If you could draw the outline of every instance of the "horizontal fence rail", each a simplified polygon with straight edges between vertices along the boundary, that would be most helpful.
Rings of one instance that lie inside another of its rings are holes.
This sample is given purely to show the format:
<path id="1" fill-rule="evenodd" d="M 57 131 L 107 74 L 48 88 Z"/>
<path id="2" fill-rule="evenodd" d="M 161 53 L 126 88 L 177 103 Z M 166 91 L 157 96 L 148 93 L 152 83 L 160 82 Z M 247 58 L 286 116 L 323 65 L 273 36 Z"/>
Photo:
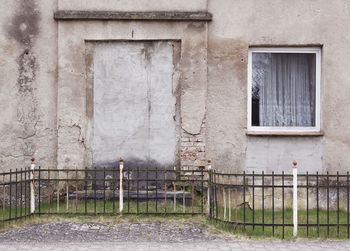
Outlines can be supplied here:
<path id="1" fill-rule="evenodd" d="M 296 236 L 350 238 L 350 203 L 349 199 L 350 179 L 349 173 L 343 174 L 295 173 L 274 173 L 256 172 L 234 174 L 217 172 L 209 167 L 196 170 L 178 170 L 174 168 L 128 167 L 120 160 L 120 165 L 114 168 L 52 169 L 35 168 L 34 164 L 29 168 L 0 173 L 0 222 L 4 223 L 32 215 L 72 214 L 89 215 L 151 214 L 158 215 L 172 214 L 187 215 L 207 215 L 210 220 L 238 232 L 284 238 Z"/>

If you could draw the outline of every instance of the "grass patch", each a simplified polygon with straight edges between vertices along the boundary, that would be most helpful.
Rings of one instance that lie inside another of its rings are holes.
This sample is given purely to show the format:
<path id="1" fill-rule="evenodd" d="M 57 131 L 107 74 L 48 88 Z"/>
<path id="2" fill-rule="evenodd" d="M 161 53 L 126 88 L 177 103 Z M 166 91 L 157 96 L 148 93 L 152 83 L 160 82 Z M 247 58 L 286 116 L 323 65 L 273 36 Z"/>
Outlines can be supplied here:
<path id="1" fill-rule="evenodd" d="M 286 209 L 283 214 L 283 211 L 261 210 L 256 210 L 254 211 L 249 208 L 245 210 L 241 208 L 237 210 L 232 209 L 231 216 L 231 220 L 229 223 L 229 213 L 227 209 L 226 214 L 226 221 L 224 221 L 224 211 L 221 207 L 218 211 L 217 215 L 219 220 L 208 220 L 208 222 L 223 230 L 236 234 L 242 234 L 247 236 L 262 237 L 272 237 L 288 239 L 293 239 L 293 213 L 291 209 Z M 348 238 L 348 233 L 349 229 L 347 225 L 348 220 L 348 216 L 347 212 L 341 211 L 329 211 L 329 212 L 322 210 L 317 211 L 316 209 L 307 211 L 303 210 L 298 210 L 298 237 L 303 238 L 335 238 L 344 239 Z M 285 223 L 291 226 L 276 226 L 276 225 Z M 246 227 L 235 223 L 242 223 L 247 222 Z M 254 226 L 248 226 L 253 223 L 257 224 Z M 266 225 L 261 226 L 262 222 Z M 309 227 L 305 226 L 309 223 Z M 275 226 L 271 225 L 276 224 Z"/>

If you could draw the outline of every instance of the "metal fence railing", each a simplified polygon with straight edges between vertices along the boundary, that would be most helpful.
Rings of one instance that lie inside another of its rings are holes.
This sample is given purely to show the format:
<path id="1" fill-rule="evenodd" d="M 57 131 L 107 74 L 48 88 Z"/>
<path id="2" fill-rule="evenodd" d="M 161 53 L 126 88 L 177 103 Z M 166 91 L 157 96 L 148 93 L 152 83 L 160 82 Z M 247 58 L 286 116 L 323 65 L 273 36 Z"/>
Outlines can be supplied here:
<path id="1" fill-rule="evenodd" d="M 63 169 L 57 170 L 37 168 L 35 172 L 35 194 L 37 194 L 37 203 L 36 212 L 39 214 L 62 214 L 66 213 L 75 214 L 164 214 L 202 214 L 205 209 L 205 196 L 202 196 L 208 191 L 203 188 L 208 186 L 207 172 L 203 170 L 191 171 L 183 172 L 172 169 L 162 168 L 137 168 L 127 169 L 121 166 L 114 168 L 82 169 Z"/>
<path id="2" fill-rule="evenodd" d="M 111 215 L 130 214 L 152 214 L 207 215 L 209 219 L 230 229 L 248 234 L 266 235 L 284 238 L 296 236 L 350 238 L 350 190 L 349 174 L 325 174 L 313 173 L 297 174 L 296 167 L 293 173 L 244 173 L 234 174 L 217 172 L 210 167 L 197 170 L 180 171 L 172 168 L 127 168 L 122 160 L 116 168 L 75 169 L 43 169 L 32 164 L 30 168 L 0 173 L 0 223 L 34 215 L 69 214 L 90 215 L 107 214 Z"/>
<path id="3" fill-rule="evenodd" d="M 30 196 L 31 196 L 30 191 L 32 179 L 31 178 L 32 173 L 30 169 L 26 168 L 27 169 L 17 169 L 14 171 L 11 170 L 7 172 L 0 173 L 0 207 L 1 205 L 0 214 L 0 222 L 4 222 L 19 219 L 31 215 L 30 206 L 31 201 Z"/>
<path id="4" fill-rule="evenodd" d="M 247 233 L 252 232 L 284 238 L 288 236 L 296 236 L 296 229 L 299 236 L 312 237 L 335 237 L 350 238 L 349 190 L 350 186 L 349 179 L 349 173 L 343 174 L 312 174 L 306 173 L 297 175 L 297 186 L 293 188 L 293 175 L 283 173 L 277 174 L 273 172 L 269 174 L 263 173 L 254 173 L 230 174 L 218 173 L 214 171 L 210 175 L 210 218 L 222 222 Z M 297 195 L 297 200 L 293 199 L 293 194 Z"/>

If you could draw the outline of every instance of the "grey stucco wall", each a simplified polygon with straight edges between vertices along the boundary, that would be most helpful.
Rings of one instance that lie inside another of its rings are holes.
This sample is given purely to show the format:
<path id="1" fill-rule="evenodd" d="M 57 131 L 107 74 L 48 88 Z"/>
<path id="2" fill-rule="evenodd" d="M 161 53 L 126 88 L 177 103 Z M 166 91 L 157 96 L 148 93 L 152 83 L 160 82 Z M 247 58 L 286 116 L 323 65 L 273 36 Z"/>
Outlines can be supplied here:
<path id="1" fill-rule="evenodd" d="M 0 108 L 1 113 L 0 132 L 0 160 L 1 170 L 24 166 L 33 155 L 45 166 L 78 167 L 91 164 L 92 127 L 90 87 L 88 72 L 89 63 L 92 59 L 89 54 L 87 40 L 156 40 L 163 39 L 181 41 L 179 58 L 175 60 L 176 69 L 174 76 L 179 79 L 178 86 L 173 87 L 178 96 L 177 103 L 181 105 L 177 115 L 181 118 L 181 128 L 176 132 L 179 139 L 177 149 L 182 166 L 203 165 L 206 159 L 212 159 L 214 168 L 231 172 L 246 170 L 289 170 L 293 159 L 299 160 L 301 171 L 350 170 L 350 133 L 348 129 L 350 113 L 348 97 L 350 76 L 347 61 L 350 55 L 350 34 L 350 2 L 345 0 L 297 0 L 293 1 L 275 0 L 241 0 L 149 1 L 143 0 L 127 1 L 123 0 L 79 1 L 59 0 L 55 1 L 37 0 L 15 1 L 4 0 L 0 13 Z M 248 48 L 255 45 L 264 46 L 322 46 L 321 125 L 324 136 L 318 137 L 282 136 L 247 136 L 247 62 Z M 210 22 L 77 21 L 54 21 L 52 17 L 55 9 L 68 10 L 162 11 L 210 11 L 214 19 Z"/>
<path id="2" fill-rule="evenodd" d="M 350 27 L 349 15 L 350 5 L 349 1 L 329 1 L 323 0 L 307 1 L 301 0 L 291 1 L 275 0 L 271 1 L 251 0 L 237 0 L 233 1 L 218 0 L 210 1 L 208 10 L 213 13 L 213 21 L 209 24 L 208 73 L 208 95 L 207 116 L 208 146 L 207 157 L 212 158 L 219 168 L 231 171 L 240 171 L 246 168 L 257 171 L 264 170 L 282 170 L 291 171 L 291 160 L 296 159 L 299 163 L 301 172 L 310 171 L 321 171 L 350 170 L 350 159 L 348 154 L 350 145 L 350 132 L 346 129 L 349 122 L 348 95 L 350 72 L 346 69 L 347 59 L 350 55 L 349 36 L 347 31 Z M 246 136 L 247 62 L 247 51 L 249 47 L 254 45 L 273 46 L 315 46 L 322 45 L 321 108 L 321 126 L 324 136 L 318 138 L 306 137 L 266 137 Z"/>
<path id="3" fill-rule="evenodd" d="M 50 167 L 56 167 L 56 147 L 57 143 L 56 124 L 56 81 L 57 73 L 56 69 L 57 63 L 57 25 L 52 18 L 52 13 L 57 7 L 56 1 L 34 0 L 19 1 L 5 0 L 1 2 L 0 15 L 0 115 L 1 119 L 0 126 L 0 170 L 6 170 L 27 167 L 32 157 Z"/>

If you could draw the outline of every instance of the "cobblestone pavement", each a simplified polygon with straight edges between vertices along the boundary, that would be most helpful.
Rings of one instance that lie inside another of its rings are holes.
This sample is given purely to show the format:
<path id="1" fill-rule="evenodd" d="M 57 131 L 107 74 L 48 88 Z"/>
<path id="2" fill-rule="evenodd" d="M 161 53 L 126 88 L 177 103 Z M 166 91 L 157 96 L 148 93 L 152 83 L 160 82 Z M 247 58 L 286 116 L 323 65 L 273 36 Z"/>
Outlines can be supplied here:
<path id="1" fill-rule="evenodd" d="M 62 223 L 34 224 L 18 228 L 12 229 L 0 234 L 0 250 L 10 251 L 15 250 L 29 250 L 33 251 L 56 250 L 68 251 L 73 250 L 85 250 L 92 251 L 96 250 L 100 251 L 105 250 L 130 250 L 134 251 L 141 250 L 179 250 L 183 251 L 188 250 L 213 250 L 217 251 L 226 250 L 301 250 L 305 251 L 312 250 L 350 250 L 350 241 L 330 241 L 304 240 L 292 241 L 270 240 L 266 239 L 262 240 L 252 240 L 211 232 L 204 225 L 196 223 L 131 223 L 113 224 L 91 223 L 73 223 L 66 222 Z"/>

